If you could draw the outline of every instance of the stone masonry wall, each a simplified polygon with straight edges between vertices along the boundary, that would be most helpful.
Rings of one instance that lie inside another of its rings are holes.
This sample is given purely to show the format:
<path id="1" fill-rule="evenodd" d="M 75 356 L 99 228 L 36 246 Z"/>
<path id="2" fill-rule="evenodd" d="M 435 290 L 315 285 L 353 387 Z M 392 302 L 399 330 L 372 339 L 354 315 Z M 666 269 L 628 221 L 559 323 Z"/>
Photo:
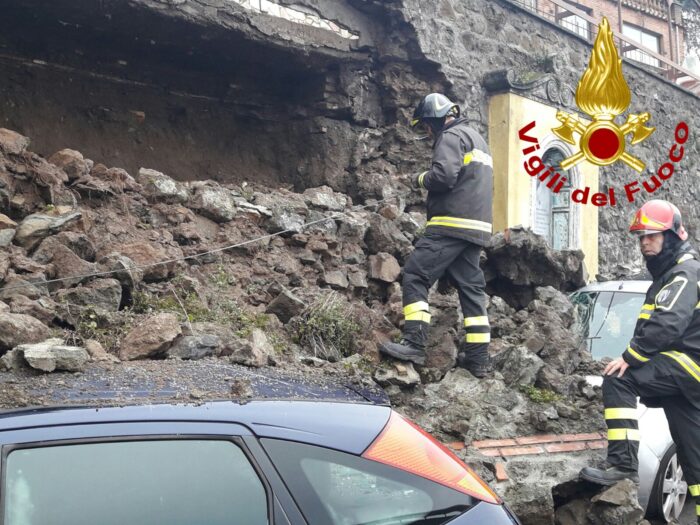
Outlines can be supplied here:
<path id="1" fill-rule="evenodd" d="M 549 64 L 560 81 L 575 87 L 587 64 L 591 49 L 590 45 L 565 30 L 503 0 L 442 0 L 433 4 L 415 0 L 405 0 L 402 10 L 408 22 L 414 26 L 420 46 L 426 57 L 441 64 L 441 70 L 451 83 L 450 95 L 456 99 L 480 132 L 487 133 L 489 95 L 480 83 L 487 72 L 499 69 L 513 68 L 525 74 L 535 75 L 544 73 Z M 679 121 L 686 121 L 690 129 L 690 138 L 685 146 L 685 155 L 673 176 L 652 196 L 672 200 L 682 210 L 692 241 L 700 241 L 700 211 L 696 205 L 698 195 L 700 144 L 694 136 L 700 129 L 700 99 L 629 63 L 623 63 L 623 72 L 632 92 L 631 112 L 649 111 L 652 116 L 651 125 L 656 126 L 656 132 L 646 141 L 634 146 L 634 155 L 645 161 L 648 167 L 641 175 L 621 163 L 601 170 L 601 192 L 611 186 L 621 189 L 632 180 L 647 180 L 667 159 L 669 150 L 673 144 L 674 128 Z M 618 202 L 618 206 L 600 208 L 600 273 L 613 272 L 618 264 L 629 265 L 640 261 L 636 245 L 626 233 L 631 214 L 641 204 L 652 197 L 641 190 L 634 203 Z"/>

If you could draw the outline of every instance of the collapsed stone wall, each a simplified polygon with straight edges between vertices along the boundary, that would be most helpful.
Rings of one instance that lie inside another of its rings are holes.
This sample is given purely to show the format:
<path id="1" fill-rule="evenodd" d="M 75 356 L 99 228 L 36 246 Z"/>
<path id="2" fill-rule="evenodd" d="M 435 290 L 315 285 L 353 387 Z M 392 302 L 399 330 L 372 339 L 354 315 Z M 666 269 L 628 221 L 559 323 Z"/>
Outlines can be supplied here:
<path id="1" fill-rule="evenodd" d="M 361 204 L 325 185 L 299 193 L 250 183 L 220 184 L 213 181 L 180 182 L 157 170 L 142 168 L 133 176 L 122 168 L 96 163 L 75 150 L 59 150 L 47 160 L 28 149 L 30 139 L 0 127 L 0 408 L 70 403 L 80 391 L 103 404 L 123 403 L 138 380 L 148 381 L 144 402 L 158 402 L 159 384 L 188 399 L 221 398 L 222 376 L 242 367 L 263 379 L 277 370 L 305 375 L 311 382 L 327 376 L 361 390 L 382 387 L 395 408 L 447 442 L 461 442 L 461 455 L 494 483 L 494 458 L 467 444 L 477 440 L 546 433 L 591 433 L 603 429 L 599 390 L 588 385 L 584 376 L 601 370 L 580 344 L 574 308 L 564 293 L 583 285 L 582 252 L 552 252 L 540 237 L 516 228 L 494 238 L 483 262 L 489 285 L 488 310 L 494 336 L 490 347 L 497 371 L 493 377 L 481 381 L 455 366 L 462 325 L 456 292 L 443 284 L 430 295 L 434 321 L 424 368 L 380 357 L 376 343 L 399 334 L 401 319 L 401 269 L 426 220 L 405 205 L 421 193 L 394 181 L 389 199 Z M 513 480 L 500 488 L 527 525 L 542 524 L 542 512 L 554 513 L 553 487 L 576 474 L 569 468 L 539 481 L 531 491 L 518 491 L 522 459 L 506 464 Z M 228 387 L 235 398 L 261 395 L 250 386 L 236 381 Z M 593 448 L 576 460 L 583 463 L 600 453 Z M 548 461 L 547 473 L 563 458 Z"/>

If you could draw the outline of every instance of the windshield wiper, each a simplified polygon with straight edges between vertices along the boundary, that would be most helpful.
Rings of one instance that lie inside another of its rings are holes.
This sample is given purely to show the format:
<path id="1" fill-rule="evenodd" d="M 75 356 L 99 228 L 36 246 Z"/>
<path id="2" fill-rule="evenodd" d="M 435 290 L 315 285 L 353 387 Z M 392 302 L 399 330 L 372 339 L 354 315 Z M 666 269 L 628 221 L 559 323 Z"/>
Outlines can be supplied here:
<path id="1" fill-rule="evenodd" d="M 443 509 L 432 511 L 426 514 L 422 513 L 415 513 L 367 522 L 358 523 L 355 525 L 408 525 L 412 524 L 431 525 L 437 525 L 445 520 L 451 519 L 460 515 L 471 507 L 464 505 L 456 505 Z"/>

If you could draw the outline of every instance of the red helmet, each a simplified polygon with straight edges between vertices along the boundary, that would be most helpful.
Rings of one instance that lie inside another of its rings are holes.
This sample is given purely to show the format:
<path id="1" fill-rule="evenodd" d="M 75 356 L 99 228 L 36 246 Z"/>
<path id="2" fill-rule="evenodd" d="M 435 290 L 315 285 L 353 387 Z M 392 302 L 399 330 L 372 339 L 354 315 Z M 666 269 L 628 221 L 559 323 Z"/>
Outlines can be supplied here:
<path id="1" fill-rule="evenodd" d="M 670 202 L 663 200 L 651 200 L 643 205 L 636 213 L 630 225 L 629 232 L 640 236 L 670 230 L 676 234 L 682 240 L 687 240 L 688 234 L 682 224 L 681 214 L 678 208 Z"/>

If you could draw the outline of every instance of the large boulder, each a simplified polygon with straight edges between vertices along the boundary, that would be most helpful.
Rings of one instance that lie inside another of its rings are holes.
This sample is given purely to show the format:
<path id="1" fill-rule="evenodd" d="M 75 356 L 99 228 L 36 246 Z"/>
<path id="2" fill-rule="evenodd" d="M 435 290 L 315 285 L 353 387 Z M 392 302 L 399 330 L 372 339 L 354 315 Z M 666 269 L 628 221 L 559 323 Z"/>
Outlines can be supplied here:
<path id="1" fill-rule="evenodd" d="M 9 229 L 4 229 L 0 230 L 0 249 L 11 245 L 16 233 L 16 229 L 7 228 Z"/>
<path id="2" fill-rule="evenodd" d="M 114 193 L 122 193 L 125 191 L 142 191 L 142 188 L 130 174 L 125 169 L 113 167 L 108 168 L 102 164 L 96 164 L 91 171 L 90 174 L 93 178 L 105 183 L 108 187 L 112 189 Z"/>
<path id="3" fill-rule="evenodd" d="M 460 319 L 460 309 L 455 296 L 450 296 L 439 294 L 431 294 L 431 307 L 432 317 L 426 351 L 426 361 L 424 369 L 433 369 L 428 373 L 421 371 L 422 379 L 432 381 L 439 380 L 456 365 L 458 348 L 455 342 L 459 331 L 461 336 Z"/>
<path id="4" fill-rule="evenodd" d="M 612 486 L 602 488 L 585 482 L 573 481 L 555 487 L 553 492 L 558 504 L 554 516 L 557 525 L 587 525 L 591 523 L 598 525 L 632 525 L 649 524 L 644 519 L 644 512 L 638 501 L 637 486 L 630 480 L 623 480 Z"/>
<path id="5" fill-rule="evenodd" d="M 233 328 L 229 325 L 223 325 L 212 322 L 194 322 L 183 325 L 183 336 L 199 336 L 203 334 L 216 337 L 218 339 L 221 346 L 216 352 L 217 355 L 228 356 L 232 354 L 239 345 L 239 340 Z"/>
<path id="6" fill-rule="evenodd" d="M 267 306 L 266 313 L 270 313 L 276 315 L 285 325 L 291 318 L 301 314 L 306 307 L 306 303 L 291 292 L 291 291 L 284 289 Z"/>
<path id="7" fill-rule="evenodd" d="M 196 187 L 194 196 L 189 203 L 190 207 L 206 217 L 211 219 L 216 222 L 221 223 L 230 221 L 237 215 L 237 207 L 234 197 L 230 191 L 218 185 L 211 183 Z"/>
<path id="8" fill-rule="evenodd" d="M 37 299 L 48 294 L 48 290 L 44 282 L 46 276 L 38 275 L 31 275 L 27 274 L 19 276 L 11 272 L 4 276 L 4 285 L 0 290 L 0 300 L 7 300 L 16 295 L 23 295 L 31 299 Z M 0 253 L 0 270 L 2 270 L 3 253 Z M 0 275 L 2 275 L 3 271 L 0 271 Z"/>
<path id="9" fill-rule="evenodd" d="M 333 192 L 333 189 L 327 186 L 323 186 L 315 188 L 310 188 L 304 191 L 303 195 L 307 204 L 314 207 L 332 211 L 342 211 L 347 204 L 348 199 L 344 194 Z"/>
<path id="10" fill-rule="evenodd" d="M 62 231 L 57 234 L 47 238 L 42 241 L 32 255 L 33 259 L 43 264 L 49 263 L 57 246 L 61 245 L 67 247 L 83 260 L 91 262 L 95 262 L 96 252 L 94 244 L 90 238 L 82 232 Z"/>
<path id="11" fill-rule="evenodd" d="M 362 243 L 369 228 L 369 222 L 366 213 L 354 212 L 347 212 L 344 216 L 338 228 L 338 237 L 342 239 L 344 243 Z"/>
<path id="12" fill-rule="evenodd" d="M 345 270 L 331 270 L 324 272 L 322 279 L 323 283 L 332 287 L 336 289 L 345 289 L 349 286 L 349 282 Z"/>
<path id="13" fill-rule="evenodd" d="M 78 210 L 60 215 L 52 215 L 41 213 L 37 213 L 27 216 L 19 225 L 15 233 L 14 242 L 30 250 L 39 243 L 42 239 L 58 232 L 77 221 L 81 218 L 81 214 Z"/>
<path id="14" fill-rule="evenodd" d="M 144 168 L 140 168 L 136 181 L 143 186 L 144 192 L 149 200 L 156 201 L 185 203 L 190 197 L 189 192 L 185 186 L 166 175 L 155 170 Z"/>
<path id="15" fill-rule="evenodd" d="M 334 237 L 337 235 L 338 227 L 336 222 L 338 214 L 328 211 L 319 211 L 312 209 L 308 212 L 307 221 L 308 226 L 304 228 L 304 231 L 310 233 L 317 233 L 329 237 Z"/>
<path id="16" fill-rule="evenodd" d="M 30 143 L 30 139 L 14 131 L 4 128 L 0 128 L 0 151 L 12 155 L 19 155 L 24 152 Z"/>
<path id="17" fill-rule="evenodd" d="M 380 280 L 389 283 L 396 281 L 401 272 L 401 268 L 395 257 L 387 253 L 381 252 L 377 254 L 369 256 L 369 277 L 373 279 Z"/>
<path id="18" fill-rule="evenodd" d="M 84 158 L 80 152 L 70 149 L 63 149 L 53 154 L 48 160 L 55 165 L 63 169 L 70 181 L 89 176 L 94 164 L 92 160 Z"/>
<path id="19" fill-rule="evenodd" d="M 10 313 L 6 311 L 0 313 L 0 351 L 9 350 L 20 344 L 29 343 L 37 343 L 48 338 L 50 334 L 49 328 L 38 320 L 28 315 Z"/>
<path id="20" fill-rule="evenodd" d="M 11 229 L 12 229 L 16 228 L 17 224 L 17 223 L 4 214 L 0 213 L 0 230 Z"/>
<path id="21" fill-rule="evenodd" d="M 407 406 L 401 407 L 410 417 L 427 430 L 438 429 L 446 434 L 462 437 L 465 442 L 475 439 L 501 439 L 519 435 L 521 423 L 529 417 L 528 403 L 522 395 L 507 386 L 501 379 L 477 379 L 469 372 L 459 367 L 448 371 L 441 381 L 424 385 L 424 395 L 418 400 L 411 400 Z"/>
<path id="22" fill-rule="evenodd" d="M 350 271 L 348 274 L 348 281 L 350 286 L 360 289 L 364 289 L 368 288 L 367 273 L 362 270 L 358 270 L 354 271 Z"/>
<path id="23" fill-rule="evenodd" d="M 530 350 L 535 352 L 543 359 L 545 363 L 563 374 L 572 374 L 586 356 L 587 351 L 581 344 L 581 334 L 573 330 L 573 318 L 571 305 L 566 298 L 568 309 L 564 306 L 555 302 L 550 305 L 536 298 L 528 306 L 529 317 L 520 327 L 518 333 L 523 339 L 525 344 Z"/>
<path id="24" fill-rule="evenodd" d="M 33 300 L 23 295 L 17 294 L 10 297 L 8 301 L 12 313 L 28 315 L 37 319 L 46 325 L 50 325 L 56 318 L 56 310 L 58 305 L 53 301 L 47 297 L 41 297 L 37 300 Z"/>
<path id="25" fill-rule="evenodd" d="M 131 360 L 155 357 L 162 357 L 181 333 L 181 328 L 177 316 L 171 313 L 160 313 L 146 319 L 130 331 L 120 344 L 119 356 L 120 360 Z"/>
<path id="26" fill-rule="evenodd" d="M 39 344 L 25 345 L 18 346 L 14 351 L 21 353 L 24 359 L 31 368 L 46 372 L 52 372 L 56 370 L 69 371 L 82 371 L 89 359 L 89 354 L 84 348 L 64 345 L 62 339 L 50 339 Z"/>
<path id="27" fill-rule="evenodd" d="M 108 312 L 115 312 L 119 310 L 122 298 L 122 288 L 120 282 L 115 279 L 108 278 L 106 279 L 98 279 L 83 286 L 79 286 L 74 288 L 59 290 L 54 296 L 56 302 L 73 306 L 87 307 Z"/>
<path id="28" fill-rule="evenodd" d="M 254 367 L 267 366 L 270 357 L 274 354 L 274 349 L 263 331 L 257 328 L 252 330 L 250 336 L 246 339 L 240 340 L 230 357 L 231 362 L 237 364 Z"/>
<path id="29" fill-rule="evenodd" d="M 509 477 L 508 481 L 500 485 L 499 490 L 504 499 L 523 523 L 529 525 L 555 525 L 554 512 L 559 498 L 553 494 L 558 486 L 578 479 L 580 469 L 600 459 L 600 451 L 533 455 L 521 456 L 509 459 L 507 466 Z"/>
<path id="30" fill-rule="evenodd" d="M 89 275 L 94 274 L 97 270 L 97 266 L 78 257 L 71 249 L 66 246 L 59 244 L 53 248 L 51 255 L 50 262 L 53 272 L 51 277 L 55 279 L 65 279 L 57 284 L 61 287 L 73 286 L 87 280 Z"/>
<path id="31" fill-rule="evenodd" d="M 387 387 L 393 385 L 404 387 L 410 387 L 420 384 L 421 380 L 419 375 L 410 362 L 397 362 L 395 361 L 383 367 L 377 368 L 374 373 L 373 378 L 379 385 Z"/>
<path id="32" fill-rule="evenodd" d="M 295 194 L 286 193 L 282 194 L 262 193 L 256 192 L 253 197 L 255 205 L 261 206 L 271 211 L 271 216 L 266 223 L 267 230 L 271 233 L 285 232 L 290 235 L 294 233 L 299 233 L 303 230 L 309 214 L 309 210 L 302 197 Z"/>
<path id="33" fill-rule="evenodd" d="M 5 251 L 0 250 L 0 283 L 2 283 L 6 278 L 11 267 L 11 259 L 8 253 Z"/>
<path id="34" fill-rule="evenodd" d="M 166 355 L 169 357 L 174 357 L 182 359 L 190 359 L 194 360 L 209 356 L 214 356 L 220 354 L 222 347 L 222 343 L 219 337 L 215 335 L 194 335 L 181 337 L 167 350 Z"/>
<path id="35" fill-rule="evenodd" d="M 142 267 L 143 279 L 148 282 L 166 279 L 170 274 L 174 266 L 174 263 L 158 264 L 161 262 L 170 259 L 167 253 L 160 244 L 141 241 L 111 247 L 110 253 L 117 253 L 125 256 L 136 263 L 138 266 Z"/>
<path id="36" fill-rule="evenodd" d="M 572 291 L 584 285 L 586 278 L 583 262 L 584 254 L 579 250 L 552 250 L 541 236 L 534 234 L 531 230 L 520 227 L 514 227 L 494 235 L 486 249 L 487 261 L 484 268 L 490 291 L 502 297 L 513 307 L 522 308 L 535 298 L 534 290 L 538 287 L 549 286 L 562 291 Z"/>
<path id="37" fill-rule="evenodd" d="M 395 222 L 374 213 L 369 220 L 369 227 L 364 239 L 367 247 L 371 254 L 377 254 L 383 252 L 389 253 L 401 261 L 412 251 L 412 243 L 399 228 Z"/>
<path id="38" fill-rule="evenodd" d="M 111 276 L 116 279 L 129 291 L 133 290 L 143 279 L 144 275 L 144 271 L 136 267 L 137 265 L 133 260 L 126 256 L 118 253 L 112 253 L 100 258 L 98 265 L 101 271 L 115 272 Z"/>
<path id="39" fill-rule="evenodd" d="M 494 363 L 497 368 L 503 375 L 505 383 L 515 388 L 521 385 L 533 386 L 536 381 L 540 371 L 545 365 L 544 361 L 534 353 L 521 346 L 515 346 L 507 349 L 494 357 Z"/>

